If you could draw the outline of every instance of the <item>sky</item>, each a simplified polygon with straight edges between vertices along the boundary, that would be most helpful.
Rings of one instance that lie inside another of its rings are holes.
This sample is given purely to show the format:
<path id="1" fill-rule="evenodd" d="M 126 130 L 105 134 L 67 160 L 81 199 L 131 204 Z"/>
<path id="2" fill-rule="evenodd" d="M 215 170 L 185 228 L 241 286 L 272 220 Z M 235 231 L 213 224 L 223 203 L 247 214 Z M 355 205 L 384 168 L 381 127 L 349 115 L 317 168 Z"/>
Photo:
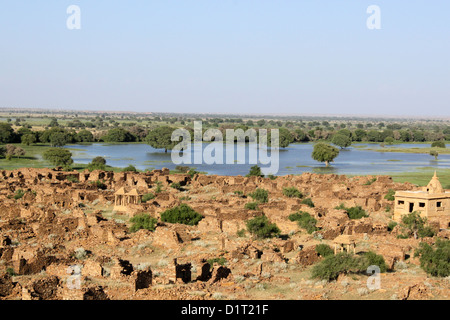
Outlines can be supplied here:
<path id="1" fill-rule="evenodd" d="M 324 114 L 450 116 L 450 1 L 446 0 L 134 0 L 125 1 L 86 0 L 0 0 L 0 108 L 44 108 L 154 112 L 270 114 Z M 366 11 L 371 4 L 380 7 L 380 29 L 369 29 L 366 22 L 372 15 Z M 67 7 L 77 5 L 80 9 L 80 29 L 69 29 Z"/>

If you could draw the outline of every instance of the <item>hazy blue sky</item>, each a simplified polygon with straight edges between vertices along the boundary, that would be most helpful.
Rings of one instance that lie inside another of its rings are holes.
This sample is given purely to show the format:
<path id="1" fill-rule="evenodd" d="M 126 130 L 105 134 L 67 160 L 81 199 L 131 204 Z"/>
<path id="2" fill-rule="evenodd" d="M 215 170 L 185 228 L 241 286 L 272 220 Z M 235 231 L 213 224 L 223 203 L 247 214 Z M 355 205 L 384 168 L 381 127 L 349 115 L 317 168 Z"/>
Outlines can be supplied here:
<path id="1" fill-rule="evenodd" d="M 315 113 L 350 114 L 436 115 L 450 116 L 450 1 L 446 0 L 158 0 L 129 1 L 0 0 L 0 107 L 33 107 L 101 110 L 127 110 L 149 112 Z M 68 30 L 66 8 L 73 3 L 81 8 L 81 30 Z M 381 30 L 369 30 L 366 25 L 368 5 L 381 7 Z"/>

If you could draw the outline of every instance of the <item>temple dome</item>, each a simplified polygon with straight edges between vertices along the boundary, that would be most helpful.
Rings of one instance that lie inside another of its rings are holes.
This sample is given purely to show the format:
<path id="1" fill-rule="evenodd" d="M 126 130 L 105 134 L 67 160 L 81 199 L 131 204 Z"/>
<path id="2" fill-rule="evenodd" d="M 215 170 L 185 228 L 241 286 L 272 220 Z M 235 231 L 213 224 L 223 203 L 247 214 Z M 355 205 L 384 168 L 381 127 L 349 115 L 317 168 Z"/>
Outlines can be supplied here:
<path id="1" fill-rule="evenodd" d="M 441 194 L 445 192 L 437 176 L 436 171 L 433 177 L 429 183 L 426 188 L 426 191 L 430 194 Z"/>

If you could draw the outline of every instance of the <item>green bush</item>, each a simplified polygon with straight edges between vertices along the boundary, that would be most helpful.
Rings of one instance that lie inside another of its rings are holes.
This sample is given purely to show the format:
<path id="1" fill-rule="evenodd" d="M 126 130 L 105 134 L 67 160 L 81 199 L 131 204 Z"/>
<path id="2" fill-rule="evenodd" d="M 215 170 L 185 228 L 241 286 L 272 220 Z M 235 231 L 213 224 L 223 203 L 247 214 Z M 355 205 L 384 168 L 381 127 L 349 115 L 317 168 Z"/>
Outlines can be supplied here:
<path id="1" fill-rule="evenodd" d="M 182 191 L 182 188 L 180 184 L 181 183 L 175 182 L 173 183 L 169 186 L 175 189 L 180 191 L 181 189 Z"/>
<path id="2" fill-rule="evenodd" d="M 387 228 L 388 226 L 388 231 L 391 232 L 395 227 L 395 225 L 396 227 L 398 223 L 394 221 L 391 221 L 389 222 Z"/>
<path id="3" fill-rule="evenodd" d="M 160 193 L 162 190 L 162 183 L 159 181 L 156 182 L 156 187 L 154 192 L 156 193 Z"/>
<path id="4" fill-rule="evenodd" d="M 395 199 L 394 194 L 395 196 L 395 190 L 391 189 L 389 189 L 387 194 L 385 195 L 384 199 L 388 200 L 389 201 L 394 201 Z"/>
<path id="5" fill-rule="evenodd" d="M 283 195 L 284 195 L 290 198 L 303 198 L 303 195 L 297 188 L 293 187 L 286 187 L 285 189 L 284 187 L 282 191 Z"/>
<path id="6" fill-rule="evenodd" d="M 257 165 L 253 165 L 255 166 L 252 166 L 249 172 L 246 176 L 247 177 L 256 176 L 260 177 L 264 177 L 264 175 L 262 173 L 261 168 Z"/>
<path id="7" fill-rule="evenodd" d="M 245 237 L 246 231 L 245 229 L 240 229 L 242 230 L 237 231 L 236 235 L 239 237 Z"/>
<path id="8" fill-rule="evenodd" d="M 306 198 L 302 200 L 301 203 L 307 205 L 312 208 L 315 206 L 312 200 L 310 199 L 312 198 Z"/>
<path id="9" fill-rule="evenodd" d="M 377 179 L 378 178 L 373 178 L 369 180 L 363 185 L 370 185 L 374 183 Z"/>
<path id="10" fill-rule="evenodd" d="M 77 177 L 75 176 L 67 176 L 67 181 L 75 183 L 78 183 L 79 181 Z"/>
<path id="11" fill-rule="evenodd" d="M 376 265 L 380 268 L 380 272 L 385 272 L 387 269 L 386 264 L 383 257 L 372 252 L 368 252 L 360 256 L 355 256 L 345 252 L 334 255 L 330 255 L 312 268 L 312 278 L 317 278 L 328 281 L 335 280 L 340 274 L 359 273 L 366 274 L 368 267 L 372 265 Z"/>
<path id="12" fill-rule="evenodd" d="M 129 230 L 131 231 L 129 232 L 135 232 L 141 229 L 145 229 L 147 230 L 154 231 L 156 227 L 157 222 L 156 218 L 149 217 L 151 216 L 147 214 L 140 214 L 131 218 L 129 221 L 133 223 Z"/>
<path id="13" fill-rule="evenodd" d="M 216 258 L 208 259 L 207 261 L 210 265 L 210 269 L 212 269 L 214 265 L 214 263 L 216 263 L 222 266 L 227 262 L 226 258 L 222 257 L 220 257 Z"/>
<path id="14" fill-rule="evenodd" d="M 142 197 L 141 202 L 145 203 L 146 202 L 155 198 L 155 194 L 151 193 L 146 193 L 148 194 L 144 194 Z"/>
<path id="15" fill-rule="evenodd" d="M 450 240 L 437 239 L 436 243 L 432 246 L 422 241 L 415 253 L 415 256 L 420 256 L 420 264 L 422 269 L 428 274 L 432 276 L 439 277 L 446 277 L 450 276 Z"/>
<path id="16" fill-rule="evenodd" d="M 264 189 L 257 188 L 254 192 L 249 194 L 249 196 L 259 203 L 267 203 L 268 201 L 268 191 Z"/>
<path id="17" fill-rule="evenodd" d="M 436 148 L 434 147 L 441 148 L 446 148 L 445 142 L 443 141 L 434 141 L 431 145 L 432 148 Z"/>
<path id="18" fill-rule="evenodd" d="M 288 219 L 291 221 L 297 221 L 298 225 L 302 228 L 306 230 L 309 234 L 311 234 L 315 231 L 319 230 L 316 226 L 317 220 L 308 213 L 307 212 L 299 211 L 299 212 L 289 215 Z"/>
<path id="19" fill-rule="evenodd" d="M 245 196 L 243 192 L 243 191 L 236 190 L 238 191 L 234 191 L 234 194 L 241 198 L 245 198 Z"/>
<path id="20" fill-rule="evenodd" d="M 199 174 L 199 172 L 194 169 L 190 169 L 187 173 L 190 177 L 191 179 L 197 174 Z"/>
<path id="21" fill-rule="evenodd" d="M 350 219 L 360 219 L 364 217 L 368 217 L 368 216 L 365 210 L 360 206 L 354 206 L 356 207 L 348 208 L 346 209 L 348 215 Z"/>
<path id="22" fill-rule="evenodd" d="M 281 232 L 279 228 L 278 228 L 276 224 L 270 222 L 266 216 L 260 216 L 249 220 L 246 222 L 247 229 L 250 233 L 258 238 L 271 238 L 277 235 Z"/>
<path id="23" fill-rule="evenodd" d="M 91 184 L 96 186 L 98 190 L 99 189 L 105 190 L 107 188 L 106 184 L 105 184 L 102 182 L 98 180 L 96 181 L 92 181 L 90 182 Z"/>
<path id="24" fill-rule="evenodd" d="M 25 194 L 25 192 L 21 189 L 19 189 L 15 191 L 14 198 L 16 200 L 21 199 Z"/>
<path id="25" fill-rule="evenodd" d="M 14 269 L 10 267 L 6 269 L 6 273 L 10 276 L 15 276 L 17 275 L 14 270 Z"/>
<path id="26" fill-rule="evenodd" d="M 335 209 L 340 210 L 345 210 L 350 219 L 359 219 L 363 217 L 368 217 L 368 216 L 366 212 L 361 206 L 357 206 L 349 208 L 345 207 L 345 206 L 343 203 L 336 207 L 335 208 Z"/>
<path id="27" fill-rule="evenodd" d="M 174 223 L 184 224 L 189 225 L 197 225 L 199 221 L 203 219 L 203 216 L 198 213 L 186 204 L 181 204 L 181 205 L 165 211 L 161 214 L 161 220 L 165 222 Z"/>
<path id="28" fill-rule="evenodd" d="M 123 171 L 121 172 L 136 172 L 138 171 L 134 166 L 130 164 L 131 165 L 129 165 L 121 170 Z"/>
<path id="29" fill-rule="evenodd" d="M 420 237 L 420 238 L 429 237 L 434 237 L 435 233 L 432 228 L 427 225 L 427 218 L 422 218 L 418 212 L 415 211 L 411 213 L 402 217 L 402 221 L 400 225 L 402 232 L 399 238 L 408 238 L 412 236 L 416 239 Z"/>
<path id="30" fill-rule="evenodd" d="M 334 251 L 329 245 L 325 244 L 320 244 L 316 246 L 315 250 L 320 256 L 325 257 L 329 256 L 334 254 Z"/>
<path id="31" fill-rule="evenodd" d="M 252 210 L 258 210 L 258 203 L 256 202 L 250 202 L 245 204 L 245 209 Z"/>

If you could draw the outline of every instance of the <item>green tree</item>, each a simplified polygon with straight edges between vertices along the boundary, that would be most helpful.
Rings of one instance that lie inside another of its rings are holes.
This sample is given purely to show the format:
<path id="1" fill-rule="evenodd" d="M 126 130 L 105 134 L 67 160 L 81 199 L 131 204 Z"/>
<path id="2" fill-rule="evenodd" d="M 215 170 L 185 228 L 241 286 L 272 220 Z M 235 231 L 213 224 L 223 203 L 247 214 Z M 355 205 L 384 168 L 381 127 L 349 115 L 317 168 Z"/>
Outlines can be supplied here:
<path id="1" fill-rule="evenodd" d="M 419 248 L 415 251 L 415 256 L 420 256 L 419 260 L 421 268 L 428 274 L 435 277 L 446 277 L 450 276 L 450 240 L 446 240 L 438 238 L 434 246 L 430 246 L 430 245 L 424 242 L 419 243 Z"/>
<path id="2" fill-rule="evenodd" d="M 258 238 L 271 238 L 278 235 L 281 231 L 275 223 L 271 223 L 267 217 L 265 216 L 259 216 L 252 219 L 248 220 L 246 224 L 247 228 L 248 231 L 253 235 Z"/>
<path id="3" fill-rule="evenodd" d="M 403 216 L 401 222 L 400 226 L 402 230 L 403 234 L 400 236 L 404 238 L 412 236 L 414 237 L 414 239 L 426 237 L 430 237 L 434 236 L 434 231 L 427 225 L 427 219 L 420 216 L 420 213 L 415 211 L 411 213 Z"/>
<path id="4" fill-rule="evenodd" d="M 72 153 L 68 150 L 63 148 L 50 148 L 43 153 L 43 158 L 51 163 L 56 166 L 67 166 L 73 163 L 72 157 Z"/>
<path id="5" fill-rule="evenodd" d="M 30 145 L 36 143 L 37 139 L 35 134 L 30 133 L 22 136 L 21 139 L 22 144 L 29 146 Z"/>
<path id="6" fill-rule="evenodd" d="M 438 160 L 439 152 L 436 150 L 430 150 L 429 154 L 435 158 L 435 160 Z"/>
<path id="7" fill-rule="evenodd" d="M 147 144 L 151 146 L 156 149 L 164 149 L 167 154 L 167 150 L 172 150 L 175 145 L 179 143 L 179 142 L 171 140 L 172 134 L 175 129 L 171 127 L 166 126 L 162 126 L 150 131 L 145 139 Z"/>
<path id="8" fill-rule="evenodd" d="M 109 130 L 106 135 L 104 135 L 101 139 L 106 142 L 134 142 L 136 139 L 130 132 L 122 128 L 115 128 Z"/>
<path id="9" fill-rule="evenodd" d="M 345 135 L 341 134 L 337 134 L 335 135 L 334 135 L 331 141 L 334 145 L 338 146 L 342 149 L 350 146 L 352 142 L 351 138 Z"/>
<path id="10" fill-rule="evenodd" d="M 264 177 L 264 176 L 261 171 L 261 168 L 257 165 L 255 165 L 251 167 L 249 173 L 245 176 L 248 177 L 253 176 Z"/>
<path id="11" fill-rule="evenodd" d="M 66 145 L 67 141 L 66 135 L 64 133 L 60 132 L 55 132 L 50 135 L 49 140 L 52 147 L 61 147 L 65 145 Z"/>
<path id="12" fill-rule="evenodd" d="M 303 198 L 303 194 L 295 187 L 284 187 L 282 191 L 283 195 L 284 195 L 290 198 Z"/>
<path id="13" fill-rule="evenodd" d="M 289 215 L 288 219 L 291 221 L 297 221 L 297 223 L 300 227 L 304 229 L 310 234 L 314 232 L 315 231 L 320 230 L 316 227 L 317 221 L 314 217 L 312 217 L 308 212 L 300 211 L 299 212 Z"/>
<path id="14" fill-rule="evenodd" d="M 145 214 L 140 214 L 131 218 L 130 221 L 132 225 L 129 230 L 131 232 L 135 232 L 141 229 L 149 230 L 150 231 L 154 231 L 156 227 L 157 223 L 157 219 L 150 216 L 151 215 Z"/>
<path id="15" fill-rule="evenodd" d="M 106 168 L 106 159 L 100 156 L 96 156 L 98 157 L 93 158 L 91 162 L 88 164 L 87 168 L 89 171 L 98 170 L 105 170 Z"/>
<path id="16" fill-rule="evenodd" d="M 268 201 L 268 191 L 264 189 L 258 188 L 253 192 L 249 194 L 249 196 L 259 203 L 267 203 Z"/>
<path id="17" fill-rule="evenodd" d="M 443 141 L 434 141 L 431 146 L 433 148 L 446 148 L 445 142 Z"/>
<path id="18" fill-rule="evenodd" d="M 186 204 L 182 204 L 169 210 L 164 211 L 161 215 L 161 220 L 164 222 L 184 224 L 194 226 L 192 225 L 197 225 L 199 221 L 203 219 L 203 216 L 198 213 L 193 209 Z"/>
<path id="19" fill-rule="evenodd" d="M 336 148 L 330 145 L 323 142 L 319 142 L 314 145 L 314 148 L 312 154 L 312 158 L 317 161 L 321 162 L 325 162 L 326 166 L 328 167 L 330 162 L 333 162 L 335 158 L 339 155 L 339 150 Z"/>
<path id="20" fill-rule="evenodd" d="M 7 123 L 0 123 L 0 143 L 7 144 L 5 143 L 10 143 L 14 142 L 15 137 L 14 131 L 12 128 L 11 124 Z"/>
<path id="21" fill-rule="evenodd" d="M 92 133 L 88 130 L 84 129 L 82 130 L 81 130 L 76 134 L 75 139 L 79 142 L 94 142 L 94 137 Z"/>

